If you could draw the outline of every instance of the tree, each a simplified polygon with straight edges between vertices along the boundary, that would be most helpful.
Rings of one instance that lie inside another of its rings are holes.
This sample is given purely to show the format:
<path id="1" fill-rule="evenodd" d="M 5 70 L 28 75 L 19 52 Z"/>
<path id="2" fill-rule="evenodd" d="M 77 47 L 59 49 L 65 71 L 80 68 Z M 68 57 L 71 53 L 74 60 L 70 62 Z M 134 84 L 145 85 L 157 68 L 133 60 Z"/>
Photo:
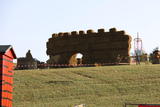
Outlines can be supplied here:
<path id="1" fill-rule="evenodd" d="M 159 47 L 157 47 L 153 49 L 152 53 L 150 53 L 150 58 L 149 58 L 151 63 L 154 64 L 160 64 L 160 54 Z"/>

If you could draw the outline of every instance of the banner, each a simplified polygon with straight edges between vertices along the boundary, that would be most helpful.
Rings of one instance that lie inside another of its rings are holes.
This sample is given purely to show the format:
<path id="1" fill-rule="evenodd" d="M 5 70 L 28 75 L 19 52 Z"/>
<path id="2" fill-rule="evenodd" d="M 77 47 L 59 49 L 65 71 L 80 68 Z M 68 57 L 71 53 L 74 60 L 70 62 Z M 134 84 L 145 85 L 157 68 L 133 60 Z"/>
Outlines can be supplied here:
<path id="1" fill-rule="evenodd" d="M 160 105 L 149 105 L 145 104 L 147 105 L 138 105 L 138 107 L 160 107 Z"/>

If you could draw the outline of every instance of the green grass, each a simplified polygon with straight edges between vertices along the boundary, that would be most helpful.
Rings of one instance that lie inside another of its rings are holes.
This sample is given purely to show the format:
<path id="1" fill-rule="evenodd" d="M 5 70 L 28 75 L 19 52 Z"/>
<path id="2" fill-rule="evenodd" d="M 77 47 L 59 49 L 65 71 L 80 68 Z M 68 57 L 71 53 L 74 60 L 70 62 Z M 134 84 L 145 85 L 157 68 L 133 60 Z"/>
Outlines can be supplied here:
<path id="1" fill-rule="evenodd" d="M 140 65 L 136 66 L 134 65 L 128 66 L 114 66 L 92 67 L 74 68 L 56 69 L 34 70 L 15 71 L 14 80 L 14 102 L 13 106 L 16 107 L 73 107 L 77 104 L 86 104 L 86 107 L 123 107 L 124 103 L 160 103 L 160 65 Z"/>

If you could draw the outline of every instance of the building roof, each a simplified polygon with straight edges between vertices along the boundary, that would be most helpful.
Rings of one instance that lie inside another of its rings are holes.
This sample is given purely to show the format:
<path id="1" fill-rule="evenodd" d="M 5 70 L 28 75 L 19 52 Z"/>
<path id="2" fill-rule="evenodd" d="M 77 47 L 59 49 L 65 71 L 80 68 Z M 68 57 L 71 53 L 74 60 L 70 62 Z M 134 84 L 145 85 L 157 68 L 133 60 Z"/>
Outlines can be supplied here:
<path id="1" fill-rule="evenodd" d="M 0 45 L 0 53 L 4 53 L 8 50 L 12 48 L 12 46 L 10 45 Z"/>
<path id="2" fill-rule="evenodd" d="M 14 52 L 13 47 L 10 45 L 0 45 L 0 54 L 4 54 L 9 50 L 11 50 L 13 57 L 16 58 L 16 56 Z"/>

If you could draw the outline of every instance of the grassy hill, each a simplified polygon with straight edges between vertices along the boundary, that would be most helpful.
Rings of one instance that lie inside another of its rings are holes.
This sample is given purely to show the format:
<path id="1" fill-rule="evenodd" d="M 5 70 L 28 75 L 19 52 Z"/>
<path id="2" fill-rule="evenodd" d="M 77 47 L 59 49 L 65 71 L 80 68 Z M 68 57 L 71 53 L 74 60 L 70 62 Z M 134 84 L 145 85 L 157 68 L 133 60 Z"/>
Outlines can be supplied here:
<path id="1" fill-rule="evenodd" d="M 15 71 L 14 80 L 14 107 L 73 107 L 77 104 L 86 104 L 86 107 L 122 107 L 126 103 L 160 103 L 160 65 L 139 65 L 137 66 L 133 65 L 129 66 L 114 66 L 92 67 L 73 68 L 57 69 L 33 70 Z"/>

